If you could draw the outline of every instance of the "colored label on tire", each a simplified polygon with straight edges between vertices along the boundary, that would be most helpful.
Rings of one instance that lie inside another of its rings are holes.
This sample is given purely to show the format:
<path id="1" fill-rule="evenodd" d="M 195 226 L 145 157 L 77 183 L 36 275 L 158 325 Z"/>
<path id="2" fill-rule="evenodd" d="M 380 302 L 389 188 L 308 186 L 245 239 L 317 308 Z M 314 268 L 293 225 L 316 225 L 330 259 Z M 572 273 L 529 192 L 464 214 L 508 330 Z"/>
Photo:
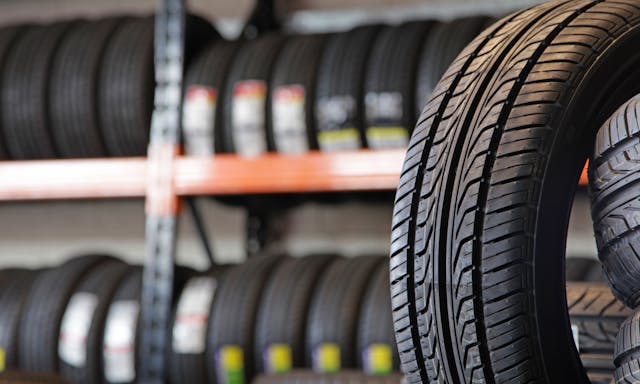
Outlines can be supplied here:
<path id="1" fill-rule="evenodd" d="M 105 330 L 103 347 L 104 367 L 105 378 L 111 383 L 132 382 L 136 377 L 135 364 L 136 359 L 135 351 L 136 325 L 140 309 L 138 301 L 128 301 L 123 300 L 112 303 L 108 313 L 105 325 Z"/>
<path id="2" fill-rule="evenodd" d="M 267 372 L 277 374 L 290 372 L 293 367 L 293 360 L 291 348 L 289 345 L 276 343 L 269 345 L 264 354 L 264 362 Z"/>
<path id="3" fill-rule="evenodd" d="M 393 373 L 393 367 L 392 348 L 387 344 L 372 344 L 363 351 L 363 360 L 365 372 L 370 375 L 387 375 Z"/>
<path id="4" fill-rule="evenodd" d="M 382 92 L 378 93 L 372 92 L 366 95 L 365 102 L 367 121 L 367 125 L 366 136 L 369 147 L 375 149 L 402 148 L 408 146 L 409 134 L 407 127 L 402 127 L 403 111 L 403 101 L 402 94 L 398 92 Z"/>
<path id="5" fill-rule="evenodd" d="M 313 370 L 319 373 L 335 373 L 340 371 L 341 367 L 341 353 L 339 345 L 332 343 L 321 343 L 315 349 L 313 355 Z"/>
<path id="6" fill-rule="evenodd" d="M 184 354 L 199 354 L 204 353 L 206 346 L 206 333 L 209 317 L 211 304 L 215 293 L 216 285 L 216 279 L 209 277 L 198 277 L 190 280 L 183 290 L 178 303 L 175 322 L 172 334 L 172 347 L 174 352 Z"/>
<path id="7" fill-rule="evenodd" d="M 318 125 L 318 142 L 320 149 L 324 151 L 347 150 L 354 150 L 361 148 L 361 141 L 359 132 L 353 125 L 355 117 L 356 107 L 356 103 L 354 98 L 350 96 L 332 96 L 320 100 L 317 105 Z"/>
<path id="8" fill-rule="evenodd" d="M 309 146 L 307 132 L 305 106 L 305 90 L 303 86 L 299 85 L 288 85 L 278 87 L 274 90 L 273 105 L 273 129 L 275 142 L 277 151 L 281 153 L 296 154 L 303 153 L 309 150 Z"/>
<path id="9" fill-rule="evenodd" d="M 0 372 L 3 372 L 5 369 L 6 362 L 5 351 L 3 348 L 0 348 Z"/>
<path id="10" fill-rule="evenodd" d="M 244 361 L 244 354 L 241 347 L 233 345 L 227 345 L 220 348 L 217 355 L 217 373 L 218 381 L 223 384 L 245 384 Z"/>
<path id="11" fill-rule="evenodd" d="M 182 120 L 185 150 L 187 154 L 201 156 L 214 154 L 215 134 L 215 118 L 217 102 L 217 89 L 204 86 L 190 86 L 185 93 L 185 98 L 183 106 L 183 113 Z"/>
<path id="12" fill-rule="evenodd" d="M 232 108 L 232 125 L 233 133 L 232 137 L 236 154 L 244 156 L 255 156 L 263 153 L 267 151 L 266 129 L 266 118 L 265 113 L 267 93 L 267 86 L 264 81 L 254 80 L 239 81 L 234 85 Z"/>
<path id="13" fill-rule="evenodd" d="M 81 292 L 73 295 L 68 304 L 63 317 L 60 330 L 58 348 L 58 354 L 61 360 L 72 366 L 79 367 L 84 366 L 86 362 L 87 346 L 87 338 L 95 310 L 98 304 L 98 298 L 93 294 Z"/>

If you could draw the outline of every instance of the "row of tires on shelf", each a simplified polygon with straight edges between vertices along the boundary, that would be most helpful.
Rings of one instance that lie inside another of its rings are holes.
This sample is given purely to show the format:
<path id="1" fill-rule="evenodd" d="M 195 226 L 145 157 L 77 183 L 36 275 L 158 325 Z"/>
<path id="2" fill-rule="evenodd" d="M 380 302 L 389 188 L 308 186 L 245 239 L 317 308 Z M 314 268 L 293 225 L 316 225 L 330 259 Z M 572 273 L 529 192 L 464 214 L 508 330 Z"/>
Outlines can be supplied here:
<path id="1" fill-rule="evenodd" d="M 475 17 L 448 22 L 418 21 L 392 26 L 378 25 L 364 26 L 340 33 L 305 35 L 286 35 L 273 32 L 252 40 L 224 41 L 209 22 L 190 15 L 187 20 L 185 63 L 186 75 L 183 121 L 186 150 L 188 154 L 203 155 L 218 152 L 231 152 L 250 156 L 269 151 L 296 153 L 319 148 L 323 150 L 404 147 L 424 103 L 447 66 L 467 43 L 492 21 L 486 17 Z M 153 65 L 153 17 L 113 17 L 99 20 L 74 20 L 45 25 L 27 25 L 0 28 L 0 156 L 10 159 L 67 158 L 144 155 L 147 148 L 153 103 L 154 74 Z"/>
<path id="2" fill-rule="evenodd" d="M 640 8 L 637 1 L 550 1 L 500 20 L 468 45 L 442 78 L 413 133 L 396 197 L 391 252 L 391 288 L 394 298 L 394 322 L 403 371 L 409 383 L 435 382 L 584 383 L 589 365 L 572 346 L 562 267 L 572 201 L 585 160 L 589 159 L 589 186 L 593 224 L 601 266 L 616 298 L 632 310 L 640 306 L 640 230 L 638 188 L 640 176 L 640 95 L 640 72 L 636 70 L 640 64 Z M 611 336 L 618 334 L 613 359 L 616 383 L 640 383 L 640 314 L 611 329 Z"/>
<path id="3" fill-rule="evenodd" d="M 344 371 L 345 377 L 372 376 L 367 380 L 384 382 L 398 375 L 399 361 L 395 346 L 391 316 L 387 258 L 371 256 L 351 258 L 323 255 L 296 258 L 269 255 L 257 256 L 242 264 L 216 267 L 202 273 L 181 266 L 176 271 L 173 316 L 170 329 L 171 345 L 166 357 L 169 383 L 248 383 L 258 374 L 304 374 L 291 371 L 304 369 L 323 374 L 338 374 Z M 39 270 L 8 269 L 0 271 L 0 370 L 39 373 L 58 373 L 71 383 L 135 383 L 137 362 L 145 358 L 138 347 L 142 269 L 110 257 L 93 255 L 76 258 L 56 267 Z"/>

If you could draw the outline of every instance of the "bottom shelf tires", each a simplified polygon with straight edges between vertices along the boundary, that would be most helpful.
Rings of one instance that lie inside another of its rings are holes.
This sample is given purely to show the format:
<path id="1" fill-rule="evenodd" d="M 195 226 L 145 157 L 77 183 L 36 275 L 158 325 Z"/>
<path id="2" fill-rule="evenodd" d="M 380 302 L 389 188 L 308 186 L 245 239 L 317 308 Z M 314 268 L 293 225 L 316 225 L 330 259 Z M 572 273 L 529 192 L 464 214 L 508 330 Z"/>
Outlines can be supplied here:
<path id="1" fill-rule="evenodd" d="M 616 108 L 640 90 L 640 50 L 640 10 L 636 1 L 576 1 L 551 1 L 502 19 L 476 38 L 454 62 L 436 88 L 411 138 L 396 197 L 391 250 L 391 286 L 396 338 L 403 370 L 409 383 L 439 382 L 458 383 L 484 382 L 507 383 L 585 383 L 589 382 L 572 338 L 564 285 L 564 254 L 571 203 L 582 169 L 599 128 Z"/>
<path id="2" fill-rule="evenodd" d="M 320 374 L 310 371 L 296 371 L 291 373 L 279 375 L 265 375 L 257 377 L 252 384 L 398 384 L 402 383 L 402 375 L 396 374 L 385 376 L 368 376 L 360 372 L 354 371 L 350 372 L 348 371 L 335 374 Z"/>

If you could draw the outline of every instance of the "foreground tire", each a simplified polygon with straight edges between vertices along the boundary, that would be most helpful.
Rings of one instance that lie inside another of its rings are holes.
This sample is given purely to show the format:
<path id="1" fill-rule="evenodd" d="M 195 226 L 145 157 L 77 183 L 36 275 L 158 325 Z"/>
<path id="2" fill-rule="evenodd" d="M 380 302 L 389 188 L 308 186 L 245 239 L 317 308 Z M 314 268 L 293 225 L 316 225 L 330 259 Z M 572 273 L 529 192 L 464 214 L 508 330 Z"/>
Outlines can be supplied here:
<path id="1" fill-rule="evenodd" d="M 606 276 L 616 296 L 632 309 L 640 306 L 640 224 L 640 202 L 638 184 L 640 177 L 640 123 L 637 118 L 640 111 L 640 96 L 635 96 L 616 111 L 601 128 L 596 138 L 594 151 L 589 170 L 590 189 L 592 201 L 592 214 L 599 256 Z"/>
<path id="2" fill-rule="evenodd" d="M 564 286 L 564 248 L 572 197 L 598 128 L 620 104 L 638 91 L 640 55 L 636 48 L 640 42 L 640 12 L 635 1 L 579 1 L 546 3 L 501 20 L 474 40 L 452 64 L 426 107 L 411 140 L 396 197 L 391 252 L 391 275 L 396 337 L 403 368 L 409 382 L 582 383 L 588 381 L 572 339 Z"/>
<path id="3" fill-rule="evenodd" d="M 626 320 L 618 333 L 615 351 L 615 367 L 616 365 L 615 378 L 617 384 L 635 384 L 640 382 L 640 312 Z"/>

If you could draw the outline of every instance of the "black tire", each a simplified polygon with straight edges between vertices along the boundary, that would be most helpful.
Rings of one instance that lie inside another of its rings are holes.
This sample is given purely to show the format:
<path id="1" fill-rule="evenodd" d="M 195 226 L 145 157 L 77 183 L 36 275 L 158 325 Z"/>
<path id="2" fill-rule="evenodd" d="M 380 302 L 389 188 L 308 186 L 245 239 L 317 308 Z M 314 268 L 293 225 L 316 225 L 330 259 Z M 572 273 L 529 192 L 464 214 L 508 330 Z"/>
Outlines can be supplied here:
<path id="1" fill-rule="evenodd" d="M 640 146 L 637 142 L 640 135 L 640 125 L 638 118 L 640 107 L 640 96 L 635 96 L 616 111 L 602 127 L 597 134 L 593 156 L 589 168 L 590 190 L 592 202 L 592 214 L 599 256 L 606 276 L 616 296 L 632 309 L 640 305 L 640 234 L 640 200 L 638 196 L 637 184 L 640 179 Z"/>
<path id="2" fill-rule="evenodd" d="M 137 18 L 124 21 L 117 27 L 107 45 L 103 54 L 98 83 L 99 124 L 107 151 L 110 156 L 145 156 L 149 137 L 150 122 L 153 103 L 154 72 L 153 67 L 153 52 L 154 20 L 150 18 Z"/>
<path id="3" fill-rule="evenodd" d="M 343 369 L 359 368 L 356 348 L 358 331 L 358 319 L 365 292 L 374 270 L 383 262 L 384 258 L 370 256 L 347 259 L 339 259 L 333 262 L 324 273 L 314 294 L 310 306 L 307 325 L 306 356 L 307 366 L 320 373 L 334 373 Z M 323 354 L 337 354 L 339 366 L 327 366 L 323 367 L 320 363 Z"/>
<path id="4" fill-rule="evenodd" d="M 225 91 L 226 81 L 233 58 L 241 43 L 219 40 L 209 44 L 195 57 L 189 66 L 185 78 L 185 91 L 183 107 L 182 130 L 185 152 L 190 155 L 209 155 L 215 152 L 222 152 L 222 126 L 224 110 L 223 97 Z"/>
<path id="5" fill-rule="evenodd" d="M 597 259 L 586 257 L 572 257 L 566 259 L 565 268 L 566 271 L 565 276 L 567 282 L 580 282 L 589 281 L 597 275 L 593 271 L 600 268 L 600 264 Z"/>
<path id="6" fill-rule="evenodd" d="M 578 329 L 578 348 L 583 365 L 589 374 L 596 374 L 613 376 L 614 367 L 613 362 L 613 356 L 616 340 L 616 336 L 621 325 L 633 312 L 616 299 L 609 288 L 605 283 L 568 283 L 567 288 L 567 302 L 572 325 Z"/>
<path id="7" fill-rule="evenodd" d="M 185 285 L 177 300 L 172 323 L 172 342 L 169 359 L 169 366 L 170 382 L 175 384 L 186 383 L 205 383 L 207 375 L 206 344 L 209 319 L 221 276 L 226 268 L 217 267 L 208 272 L 191 278 Z M 181 326 L 179 316 L 187 317 Z M 190 344 L 186 344 L 184 339 L 189 339 Z M 189 307 L 182 310 L 183 306 Z M 181 314 L 181 310 L 187 312 Z M 202 345 L 198 345 L 201 341 Z"/>
<path id="8" fill-rule="evenodd" d="M 374 271 L 364 296 L 359 318 L 357 348 L 358 365 L 363 368 L 365 373 L 373 375 L 387 375 L 399 370 L 399 358 L 395 341 L 391 309 L 390 285 L 388 276 L 389 270 L 389 265 L 386 261 Z"/>
<path id="9" fill-rule="evenodd" d="M 48 96 L 52 134 L 59 156 L 66 158 L 105 157 L 106 151 L 99 126 L 97 97 L 98 93 L 98 77 L 105 48 L 114 31 L 124 19 L 118 18 L 110 18 L 105 20 L 76 23 L 63 38 L 53 60 L 50 74 L 49 97 Z"/>
<path id="10" fill-rule="evenodd" d="M 320 60 L 327 39 L 327 35 L 302 35 L 289 38 L 282 49 L 273 70 L 271 90 L 271 125 L 267 126 L 267 135 L 274 144 L 274 149 L 280 153 L 300 153 L 319 148 L 316 138 L 315 115 L 315 96 L 317 84 L 317 77 Z"/>
<path id="11" fill-rule="evenodd" d="M 19 331 L 19 362 L 22 370 L 37 372 L 57 372 L 59 367 L 58 360 L 58 344 L 60 325 L 68 302 L 84 275 L 95 268 L 112 259 L 110 257 L 93 255 L 75 258 L 58 267 L 39 273 L 34 282 L 24 304 L 24 312 Z"/>
<path id="12" fill-rule="evenodd" d="M 265 288 L 259 308 L 256 324 L 255 359 L 256 372 L 281 373 L 305 366 L 305 341 L 307 317 L 312 295 L 324 271 L 336 256 L 322 255 L 313 255 L 305 258 L 292 258 L 282 262 L 272 274 Z M 288 366 L 274 366 L 270 361 L 270 354 L 276 353 L 276 348 L 289 357 Z"/>
<path id="13" fill-rule="evenodd" d="M 449 66 L 462 51 L 484 28 L 488 21 L 487 17 L 472 17 L 453 20 L 449 22 L 436 24 L 429 33 L 422 46 L 417 73 L 416 81 L 415 111 L 417 119 L 428 101 L 435 87 Z"/>
<path id="14" fill-rule="evenodd" d="M 2 87 L 0 91 L 0 99 L 2 114 L 2 125 L 8 152 L 12 159 L 24 159 L 55 158 L 58 153 L 52 138 L 48 102 L 49 73 L 55 54 L 64 35 L 75 22 L 64 22 L 45 26 L 35 26 L 23 31 L 7 55 L 2 73 Z"/>
<path id="15" fill-rule="evenodd" d="M 126 276 L 114 294 L 105 321 L 105 327 L 102 351 L 104 382 L 111 384 L 132 384 L 136 382 L 136 369 L 138 365 L 140 304 L 142 287 L 142 268 L 136 267 Z"/>
<path id="16" fill-rule="evenodd" d="M 0 288 L 0 322 L 0 349 L 2 349 L 4 357 L 3 364 L 3 370 L 19 370 L 18 351 L 18 334 L 25 301 L 30 289 L 37 274 L 37 271 L 27 270 L 11 270 L 9 275 L 8 271 L 3 271 L 3 275 Z"/>
<path id="17" fill-rule="evenodd" d="M 222 132 L 224 148 L 225 152 L 234 153 L 245 156 L 254 156 L 274 149 L 274 144 L 267 135 L 267 131 L 271 131 L 271 93 L 269 89 L 273 67 L 286 40 L 285 36 L 277 34 L 272 34 L 250 41 L 245 42 L 239 50 L 228 75 L 228 81 L 224 98 L 224 108 Z M 244 100 L 254 100 L 248 102 Z"/>
<path id="18" fill-rule="evenodd" d="M 578 180 L 598 128 L 619 105 L 638 91 L 640 53 L 631 48 L 640 44 L 640 12 L 635 1 L 578 1 L 549 2 L 505 18 L 472 42 L 448 69 L 421 117 L 409 147 L 396 197 L 393 223 L 391 273 L 396 338 L 404 372 L 409 383 L 436 381 L 467 383 L 472 381 L 505 382 L 581 383 L 587 380 L 572 339 L 564 286 L 564 256 L 569 213 Z"/>
<path id="19" fill-rule="evenodd" d="M 303 370 L 281 375 L 264 375 L 257 377 L 253 384 L 402 384 L 402 376 L 398 374 L 387 376 L 369 376 L 357 371 L 343 372 L 335 374 L 320 374 L 310 371 L 301 371 Z"/>
<path id="20" fill-rule="evenodd" d="M 102 356 L 105 322 L 112 297 L 121 282 L 131 269 L 127 264 L 117 260 L 101 263 L 103 264 L 84 275 L 83 279 L 76 288 L 66 307 L 61 326 L 58 354 L 60 371 L 61 375 L 71 383 L 78 384 L 102 384 L 103 367 L 102 362 Z M 78 340 L 72 340 L 75 332 Z"/>
<path id="21" fill-rule="evenodd" d="M 14 44 L 19 38 L 22 33 L 26 28 L 17 26 L 10 27 L 5 27 L 0 30 L 0 88 L 4 87 L 1 82 L 4 77 L 6 58 L 8 54 L 13 48 Z M 4 160 L 8 158 L 8 152 L 6 146 L 6 141 L 2 124 L 4 124 L 4 120 L 0 118 L 0 159 Z M 3 106 L 0 101 L 0 114 L 1 116 Z"/>
<path id="22" fill-rule="evenodd" d="M 373 149 L 396 148 L 405 148 L 416 121 L 415 100 L 418 59 L 423 42 L 432 26 L 431 22 L 409 22 L 398 26 L 386 28 L 378 34 L 369 58 L 369 64 L 366 71 L 365 88 L 365 118 L 366 140 L 368 147 Z"/>
<path id="23" fill-rule="evenodd" d="M 216 296 L 209 319 L 206 356 L 208 374 L 206 378 L 210 383 L 223 383 L 228 382 L 228 375 L 232 375 L 240 382 L 251 382 L 255 371 L 253 358 L 255 326 L 258 305 L 268 278 L 282 258 L 278 256 L 257 255 L 243 264 L 229 268 L 221 279 L 217 289 Z M 228 354 L 234 354 L 240 366 L 232 367 L 223 366 L 223 362 Z"/>
<path id="24" fill-rule="evenodd" d="M 319 149 L 323 151 L 344 150 L 353 150 L 366 147 L 364 112 L 364 85 L 366 69 L 374 40 L 383 27 L 375 25 L 356 28 L 350 31 L 336 34 L 330 38 L 323 53 L 319 69 L 316 97 L 316 117 L 317 139 Z"/>
<path id="25" fill-rule="evenodd" d="M 615 355 L 614 363 L 616 368 L 615 373 L 616 384 L 635 384 L 640 382 L 640 312 L 637 313 L 625 321 L 619 331 L 616 342 Z"/>

